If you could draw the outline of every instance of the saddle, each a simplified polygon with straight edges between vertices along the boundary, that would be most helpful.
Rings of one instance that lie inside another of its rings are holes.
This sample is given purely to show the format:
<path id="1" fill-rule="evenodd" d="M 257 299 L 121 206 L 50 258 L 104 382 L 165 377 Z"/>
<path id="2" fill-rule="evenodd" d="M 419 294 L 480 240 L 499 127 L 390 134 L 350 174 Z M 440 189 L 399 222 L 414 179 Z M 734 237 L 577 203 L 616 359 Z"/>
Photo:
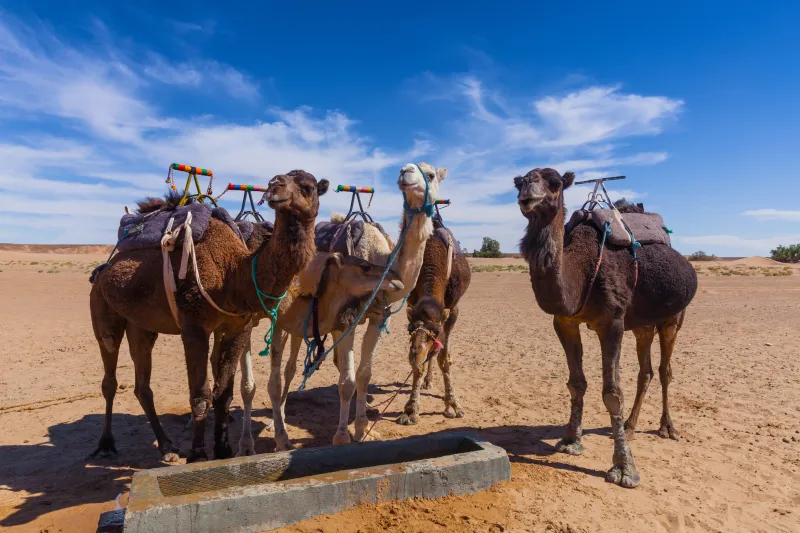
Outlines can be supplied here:
<path id="1" fill-rule="evenodd" d="M 348 255 L 353 255 L 353 251 L 357 248 L 364 234 L 364 226 L 365 222 L 362 220 L 351 219 L 345 223 L 329 221 L 324 221 L 317 224 L 315 228 L 315 244 L 318 251 L 331 252 L 337 252 Z M 369 222 L 369 224 L 377 228 L 383 235 L 388 236 L 380 224 L 376 222 Z"/>
<path id="2" fill-rule="evenodd" d="M 601 235 L 605 231 L 606 223 L 610 224 L 610 233 L 605 241 L 610 245 L 631 247 L 633 243 L 632 238 L 641 245 L 658 244 L 671 245 L 671 241 L 661 216 L 655 213 L 621 213 L 617 210 L 601 209 L 579 210 L 574 212 L 565 227 L 565 236 L 569 235 L 579 225 L 588 224 L 596 228 Z"/>
<path id="3" fill-rule="evenodd" d="M 458 255 L 462 254 L 462 250 L 452 231 L 449 228 L 445 227 L 440 217 L 433 216 L 434 235 L 442 241 L 446 246 L 453 245 L 453 255 Z"/>

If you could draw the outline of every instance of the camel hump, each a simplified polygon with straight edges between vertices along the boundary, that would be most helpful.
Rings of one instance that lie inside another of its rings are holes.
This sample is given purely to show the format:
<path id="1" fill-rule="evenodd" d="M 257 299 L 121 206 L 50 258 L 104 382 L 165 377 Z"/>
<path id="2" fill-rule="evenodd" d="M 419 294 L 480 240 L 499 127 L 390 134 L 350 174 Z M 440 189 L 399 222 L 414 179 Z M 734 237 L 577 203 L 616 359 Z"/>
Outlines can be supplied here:
<path id="1" fill-rule="evenodd" d="M 578 210 L 574 212 L 565 228 L 565 234 L 569 235 L 575 228 L 583 224 L 588 224 L 596 228 L 601 235 L 608 223 L 612 232 L 607 238 L 607 244 L 619 246 L 632 246 L 632 236 L 640 245 L 657 244 L 671 245 L 671 241 L 661 216 L 656 213 L 632 212 L 621 213 L 617 211 L 602 209 L 595 209 L 590 211 Z"/>

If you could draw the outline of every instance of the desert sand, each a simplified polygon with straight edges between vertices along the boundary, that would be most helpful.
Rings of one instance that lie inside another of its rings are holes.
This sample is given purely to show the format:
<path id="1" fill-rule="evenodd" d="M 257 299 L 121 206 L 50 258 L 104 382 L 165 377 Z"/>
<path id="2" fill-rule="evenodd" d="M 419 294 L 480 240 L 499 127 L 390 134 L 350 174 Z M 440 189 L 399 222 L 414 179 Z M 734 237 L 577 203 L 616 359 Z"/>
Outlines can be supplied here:
<path id="1" fill-rule="evenodd" d="M 405 387 L 376 428 L 384 439 L 468 428 L 509 451 L 513 480 L 473 496 L 364 506 L 333 516 L 323 516 L 283 529 L 287 532 L 523 531 L 800 532 L 800 270 L 790 269 L 792 275 L 762 275 L 765 263 L 726 266 L 748 274 L 732 275 L 701 265 L 700 285 L 673 355 L 672 417 L 683 438 L 677 442 L 657 437 L 662 393 L 657 378 L 652 382 L 632 448 L 643 482 L 630 491 L 603 482 L 604 471 L 612 464 L 609 419 L 602 402 L 599 344 L 591 332 L 584 330 L 585 367 L 589 383 L 584 418 L 586 451 L 580 458 L 554 453 L 568 415 L 567 366 L 549 318 L 536 307 L 526 272 L 477 272 L 461 306 L 461 315 L 452 337 L 455 382 L 467 417 L 451 421 L 440 415 L 442 386 L 438 368 L 432 390 L 423 395 L 420 424 L 404 428 L 393 422 L 409 395 Z M 110 248 L 87 249 L 6 247 L 0 253 L 0 364 L 0 529 L 7 532 L 94 532 L 99 514 L 114 508 L 117 495 L 123 506 L 133 471 L 161 466 L 151 430 L 133 393 L 133 371 L 125 342 L 120 354 L 114 424 L 118 457 L 88 461 L 102 430 L 104 402 L 99 390 L 103 369 L 87 311 L 91 264 L 104 261 Z M 335 369 L 328 361 L 309 382 L 309 390 L 289 395 L 287 414 L 290 436 L 297 445 L 308 447 L 330 444 L 339 412 Z M 172 439 L 188 449 L 188 388 L 179 338 L 162 336 L 155 346 L 152 384 L 160 417 Z M 379 346 L 374 366 L 372 398 L 377 404 L 391 397 L 408 373 L 405 313 L 399 313 Z M 259 454 L 275 448 L 270 431 L 263 431 L 271 415 L 265 390 L 268 362 L 256 356 L 257 395 L 255 421 Z M 634 397 L 638 367 L 632 334 L 626 334 L 621 366 L 628 410 Z M 237 442 L 241 401 L 236 392 L 232 441 Z M 480 265 L 523 265 L 519 259 L 475 260 Z M 254 352 L 260 350 L 264 323 L 254 337 Z M 213 440 L 209 427 L 207 442 L 210 454 Z"/>

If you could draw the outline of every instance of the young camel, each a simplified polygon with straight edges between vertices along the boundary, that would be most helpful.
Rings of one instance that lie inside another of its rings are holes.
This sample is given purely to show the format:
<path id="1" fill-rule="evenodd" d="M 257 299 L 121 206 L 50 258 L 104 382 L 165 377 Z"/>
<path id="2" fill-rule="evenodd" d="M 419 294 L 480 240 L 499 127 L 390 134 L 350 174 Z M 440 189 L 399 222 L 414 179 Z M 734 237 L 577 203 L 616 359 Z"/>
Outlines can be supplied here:
<path id="1" fill-rule="evenodd" d="M 452 363 L 450 350 L 449 337 L 458 317 L 458 303 L 468 288 L 471 280 L 471 268 L 465 255 L 455 253 L 455 244 L 452 235 L 436 218 L 433 222 L 437 232 L 428 240 L 425 248 L 423 266 L 416 284 L 408 300 L 407 311 L 410 337 L 409 360 L 413 370 L 413 379 L 411 396 L 397 422 L 403 425 L 417 424 L 419 417 L 419 406 L 420 388 L 430 388 L 432 369 L 432 360 L 435 355 L 443 375 L 445 390 L 443 415 L 448 418 L 460 418 L 464 415 L 451 380 L 450 370 Z M 422 372 L 426 364 L 428 369 L 422 386 Z"/>
<path id="2" fill-rule="evenodd" d="M 403 290 L 403 284 L 396 270 L 391 270 L 381 282 L 384 267 L 374 265 L 354 256 L 344 256 L 339 253 L 322 253 L 317 254 L 304 271 L 295 278 L 286 297 L 280 305 L 275 337 L 271 350 L 271 358 L 280 357 L 288 335 L 300 342 L 305 334 L 309 338 L 313 338 L 313 321 L 309 314 L 309 307 L 316 295 L 319 319 L 317 327 L 323 337 L 335 329 L 344 330 L 352 323 L 369 294 L 380 284 L 381 290 L 392 292 Z M 253 455 L 255 451 L 251 428 L 252 401 L 255 395 L 255 383 L 249 349 L 242 359 L 242 394 L 244 411 L 238 456 Z M 296 357 L 300 347 L 299 343 L 292 345 L 294 357 L 288 361 L 285 370 L 286 378 L 278 406 L 273 403 L 275 434 L 285 434 L 285 406 L 290 384 L 296 370 Z M 271 391 L 275 386 L 270 382 Z M 280 369 L 280 359 L 277 364 Z"/>
<path id="3" fill-rule="evenodd" d="M 571 413 L 565 436 L 557 446 L 558 451 L 575 455 L 582 454 L 582 412 L 586 381 L 582 366 L 583 353 L 579 325 L 586 322 L 600 339 L 603 370 L 603 401 L 610 415 L 614 444 L 613 465 L 606 475 L 606 481 L 630 488 L 637 486 L 640 480 L 627 440 L 623 422 L 623 395 L 620 385 L 620 351 L 624 331 L 652 326 L 668 328 L 667 324 L 686 309 L 696 293 L 697 281 L 695 270 L 683 256 L 667 245 L 651 244 L 638 249 L 638 280 L 630 248 L 607 245 L 600 262 L 598 258 L 600 236 L 594 226 L 578 225 L 565 240 L 564 229 L 565 209 L 563 193 L 574 182 L 574 174 L 569 172 L 562 176 L 552 168 L 537 169 L 514 179 L 521 213 L 529 220 L 526 232 L 521 241 L 521 251 L 530 266 L 531 283 L 538 304 L 543 311 L 554 316 L 554 327 L 566 354 L 570 374 L 568 385 L 571 396 Z"/>
<path id="4" fill-rule="evenodd" d="M 356 411 L 354 439 L 358 442 L 364 439 L 369 421 L 366 414 L 367 400 L 367 389 L 371 378 L 372 362 L 379 338 L 379 326 L 392 303 L 402 300 L 414 287 L 422 265 L 425 245 L 433 230 L 429 212 L 423 210 L 424 205 L 432 206 L 438 194 L 439 183 L 446 178 L 447 168 L 437 169 L 426 163 L 407 164 L 401 168 L 397 183 L 406 200 L 399 235 L 407 233 L 393 264 L 400 276 L 405 289 L 388 294 L 379 294 L 366 315 L 368 326 L 363 338 L 359 365 L 356 370 L 354 350 L 355 329 L 342 339 L 344 330 L 332 331 L 333 343 L 342 338 L 334 352 L 334 362 L 340 372 L 338 382 L 340 401 L 339 422 L 333 440 L 334 444 L 345 444 L 352 441 L 348 429 L 350 402 L 356 391 Z M 393 248 L 391 240 L 373 225 L 364 224 L 364 234 L 359 245 L 353 250 L 355 255 L 371 263 L 385 266 Z M 278 345 L 274 345 L 269 383 L 269 393 L 273 408 L 273 416 L 282 417 L 280 362 L 281 356 Z M 276 451 L 283 451 L 292 448 L 283 420 L 275 419 Z M 293 370 L 302 339 L 293 335 L 288 367 Z M 295 373 L 286 373 L 287 387 Z M 334 216 L 331 221 L 341 224 L 343 217 Z M 369 436 L 379 438 L 374 430 Z"/>
<path id="5" fill-rule="evenodd" d="M 157 417 L 150 384 L 152 348 L 159 333 L 181 335 L 185 352 L 193 420 L 193 440 L 188 462 L 206 460 L 204 432 L 208 409 L 212 401 L 215 412 L 215 458 L 224 458 L 233 455 L 228 438 L 228 417 L 235 371 L 241 355 L 248 348 L 253 319 L 266 317 L 253 283 L 266 295 L 282 296 L 292 280 L 314 256 L 314 223 L 319 209 L 319 196 L 327 191 L 329 183 L 300 169 L 271 179 L 266 193 L 269 206 L 276 211 L 274 233 L 256 250 L 250 251 L 225 223 L 212 218 L 202 239 L 196 243 L 195 253 L 201 280 L 211 300 L 233 316 L 219 312 L 206 301 L 191 273 L 177 286 L 178 325 L 171 314 L 163 282 L 161 251 L 155 247 L 119 253 L 97 276 L 90 293 L 90 307 L 94 332 L 100 348 L 105 370 L 102 389 L 106 402 L 105 427 L 95 454 L 117 453 L 111 429 L 112 407 L 117 384 L 115 375 L 119 348 L 123 335 L 127 334 L 136 375 L 135 393 L 154 431 L 163 460 L 174 463 L 178 458 L 178 449 L 166 435 Z M 210 337 L 212 332 L 219 341 L 215 366 L 213 395 L 207 383 Z M 170 257 L 174 269 L 178 270 L 181 257 L 177 252 Z M 150 208 L 170 208 L 165 202 L 150 202 Z M 274 307 L 275 301 L 266 298 L 265 305 Z"/>

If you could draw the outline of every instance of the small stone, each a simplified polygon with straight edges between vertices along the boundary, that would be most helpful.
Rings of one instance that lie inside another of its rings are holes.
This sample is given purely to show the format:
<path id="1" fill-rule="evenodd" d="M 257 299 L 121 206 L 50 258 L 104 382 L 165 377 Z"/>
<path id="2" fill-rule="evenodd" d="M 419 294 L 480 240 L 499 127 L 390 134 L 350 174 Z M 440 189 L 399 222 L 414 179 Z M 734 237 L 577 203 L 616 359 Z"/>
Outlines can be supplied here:
<path id="1" fill-rule="evenodd" d="M 782 438 L 783 442 L 787 443 L 791 443 L 791 440 L 787 437 Z"/>
<path id="2" fill-rule="evenodd" d="M 772 343 L 765 343 L 765 346 L 770 347 L 774 346 L 773 345 Z"/>
<path id="3" fill-rule="evenodd" d="M 668 489 L 667 488 L 663 488 L 663 492 L 668 492 Z"/>
<path id="4" fill-rule="evenodd" d="M 27 444 L 27 443 L 31 442 L 30 441 L 26 439 L 26 440 L 23 441 L 23 443 Z"/>

